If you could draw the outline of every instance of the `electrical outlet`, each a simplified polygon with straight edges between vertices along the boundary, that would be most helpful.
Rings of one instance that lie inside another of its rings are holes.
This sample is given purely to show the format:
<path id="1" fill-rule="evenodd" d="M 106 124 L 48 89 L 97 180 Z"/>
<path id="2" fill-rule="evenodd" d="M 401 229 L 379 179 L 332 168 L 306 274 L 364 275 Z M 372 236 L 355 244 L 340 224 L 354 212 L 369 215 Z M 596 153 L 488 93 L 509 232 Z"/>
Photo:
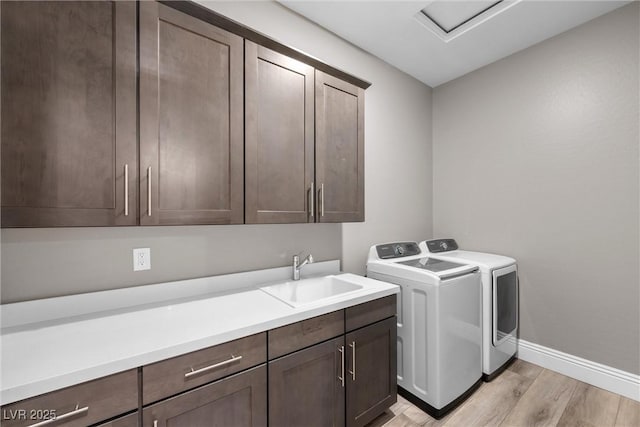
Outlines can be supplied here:
<path id="1" fill-rule="evenodd" d="M 150 248 L 137 248 L 133 250 L 133 271 L 151 270 L 150 252 Z"/>

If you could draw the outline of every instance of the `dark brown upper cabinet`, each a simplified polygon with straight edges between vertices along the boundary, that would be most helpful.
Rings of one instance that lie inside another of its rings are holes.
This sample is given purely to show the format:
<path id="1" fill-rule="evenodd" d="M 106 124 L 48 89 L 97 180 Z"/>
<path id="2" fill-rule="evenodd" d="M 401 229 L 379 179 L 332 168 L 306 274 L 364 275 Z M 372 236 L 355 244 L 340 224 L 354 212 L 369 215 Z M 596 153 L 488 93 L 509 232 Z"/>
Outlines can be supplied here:
<path id="1" fill-rule="evenodd" d="M 250 223 L 340 222 L 364 221 L 364 90 L 356 86 L 316 70 L 312 67 L 249 41 L 245 41 L 245 209 L 245 222 Z"/>
<path id="2" fill-rule="evenodd" d="M 137 182 L 136 83 L 136 4 L 132 2 L 1 2 L 1 133 L 2 227 L 91 226 L 136 225 L 138 216 Z"/>
<path id="3" fill-rule="evenodd" d="M 364 89 L 370 84 L 275 41 L 192 2 L 66 1 L 0 1 L 1 39 L 1 227 L 157 225 L 332 222 L 364 221 Z"/>
<path id="4" fill-rule="evenodd" d="M 315 173 L 317 190 L 318 222 L 351 222 L 364 221 L 364 90 L 361 88 L 320 71 L 316 70 L 315 84 L 316 124 L 315 157 Z"/>
<path id="5" fill-rule="evenodd" d="M 243 222 L 243 41 L 241 37 L 164 5 L 150 1 L 140 3 L 140 225 L 169 224 L 235 224 Z"/>
<path id="6" fill-rule="evenodd" d="M 310 66 L 247 40 L 245 47 L 245 223 L 295 223 L 314 222 L 313 182 L 314 178 L 314 69 Z"/>

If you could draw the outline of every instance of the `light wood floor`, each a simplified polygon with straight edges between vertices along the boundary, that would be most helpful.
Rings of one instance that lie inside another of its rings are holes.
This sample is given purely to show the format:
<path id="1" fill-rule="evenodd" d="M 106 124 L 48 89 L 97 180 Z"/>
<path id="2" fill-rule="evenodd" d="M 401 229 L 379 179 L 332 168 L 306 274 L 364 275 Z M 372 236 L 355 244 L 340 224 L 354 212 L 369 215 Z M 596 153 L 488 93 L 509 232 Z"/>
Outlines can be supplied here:
<path id="1" fill-rule="evenodd" d="M 640 427 L 640 403 L 624 397 L 587 384 L 521 360 L 517 360 L 511 366 L 490 383 L 483 383 L 479 389 L 459 407 L 440 420 L 436 420 L 398 395 L 398 402 L 385 413 L 366 427 L 381 427 L 452 426 L 463 427 L 486 426 L 570 426 L 593 427 Z"/>

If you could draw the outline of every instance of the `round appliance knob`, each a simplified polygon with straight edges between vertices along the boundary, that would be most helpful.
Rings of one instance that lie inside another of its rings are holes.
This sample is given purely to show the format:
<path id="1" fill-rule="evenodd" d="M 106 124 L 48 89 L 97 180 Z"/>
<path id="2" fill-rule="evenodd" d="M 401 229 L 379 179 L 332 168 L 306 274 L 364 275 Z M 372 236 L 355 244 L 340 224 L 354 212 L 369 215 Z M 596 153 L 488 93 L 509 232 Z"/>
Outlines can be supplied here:
<path id="1" fill-rule="evenodd" d="M 448 248 L 448 244 L 444 241 L 440 243 L 440 248 L 446 251 Z"/>
<path id="2" fill-rule="evenodd" d="M 403 255 L 405 251 L 403 247 L 399 245 L 395 247 L 395 253 L 398 255 Z"/>

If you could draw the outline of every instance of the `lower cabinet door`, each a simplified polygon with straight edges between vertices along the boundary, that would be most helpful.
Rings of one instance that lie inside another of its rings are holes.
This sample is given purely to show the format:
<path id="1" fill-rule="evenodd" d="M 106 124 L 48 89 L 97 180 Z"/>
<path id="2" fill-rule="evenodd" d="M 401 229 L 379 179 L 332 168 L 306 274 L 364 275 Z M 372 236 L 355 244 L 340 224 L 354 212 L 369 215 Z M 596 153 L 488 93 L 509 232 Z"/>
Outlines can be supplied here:
<path id="1" fill-rule="evenodd" d="M 138 412 L 131 414 L 121 417 L 111 421 L 100 424 L 95 427 L 138 427 L 138 420 L 139 414 Z"/>
<path id="2" fill-rule="evenodd" d="M 381 414 L 397 400 L 396 351 L 397 320 L 395 316 L 346 334 L 346 364 L 347 368 L 346 401 L 346 420 L 347 427 L 364 426 Z"/>
<path id="3" fill-rule="evenodd" d="M 267 373 L 265 364 L 252 369 L 204 386 L 150 406 L 143 410 L 143 427 L 259 427 L 267 425 Z"/>
<path id="4" fill-rule="evenodd" d="M 344 337 L 342 336 L 269 362 L 269 426 L 274 427 L 294 427 L 298 426 L 313 427 L 337 427 L 344 426 L 346 356 L 344 346 Z"/>

